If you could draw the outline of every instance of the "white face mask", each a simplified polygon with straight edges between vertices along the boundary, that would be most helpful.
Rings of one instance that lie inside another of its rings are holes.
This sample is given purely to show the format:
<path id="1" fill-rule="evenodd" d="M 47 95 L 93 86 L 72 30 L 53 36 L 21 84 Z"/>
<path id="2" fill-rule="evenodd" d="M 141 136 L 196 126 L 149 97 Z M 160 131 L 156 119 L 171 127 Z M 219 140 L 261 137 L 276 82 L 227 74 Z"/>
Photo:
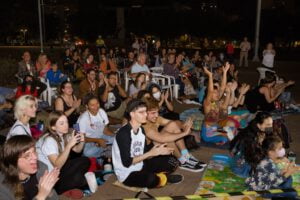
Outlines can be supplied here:
<path id="1" fill-rule="evenodd" d="M 157 100 L 160 100 L 161 94 L 162 93 L 158 91 L 158 92 L 153 93 L 153 97 Z"/>
<path id="2" fill-rule="evenodd" d="M 281 148 L 280 150 L 276 151 L 277 157 L 281 158 L 285 156 L 286 152 L 285 153 L 285 148 Z"/>

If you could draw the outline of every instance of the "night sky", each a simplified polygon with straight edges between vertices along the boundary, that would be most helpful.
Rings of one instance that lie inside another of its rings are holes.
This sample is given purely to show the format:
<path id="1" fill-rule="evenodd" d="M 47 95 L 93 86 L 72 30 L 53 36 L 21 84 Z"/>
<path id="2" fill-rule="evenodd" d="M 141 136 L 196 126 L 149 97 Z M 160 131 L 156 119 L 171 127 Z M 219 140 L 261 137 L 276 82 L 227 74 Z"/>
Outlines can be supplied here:
<path id="1" fill-rule="evenodd" d="M 131 32 L 139 35 L 148 34 L 156 35 L 162 38 L 170 38 L 187 33 L 195 36 L 216 37 L 235 39 L 239 39 L 245 35 L 252 39 L 254 35 L 256 8 L 256 0 L 126 0 L 44 0 L 44 4 L 43 8 L 44 14 L 45 30 L 46 40 L 50 40 L 62 38 L 65 30 L 73 36 L 78 36 L 87 40 L 94 41 L 99 33 L 105 37 L 110 36 L 116 36 L 116 8 L 121 6 L 125 8 L 125 26 L 127 35 Z M 261 41 L 271 41 L 276 39 L 287 40 L 299 39 L 300 31 L 300 10 L 300 1 L 294 0 L 262 0 L 263 4 L 261 28 Z M 1 2 L 0 11 L 0 24 L 1 28 L 0 37 L 0 42 L 3 44 L 8 36 L 15 37 L 20 34 L 20 29 L 24 28 L 28 29 L 27 37 L 31 39 L 37 39 L 39 34 L 38 29 L 38 11 L 37 0 L 11 0 Z"/>

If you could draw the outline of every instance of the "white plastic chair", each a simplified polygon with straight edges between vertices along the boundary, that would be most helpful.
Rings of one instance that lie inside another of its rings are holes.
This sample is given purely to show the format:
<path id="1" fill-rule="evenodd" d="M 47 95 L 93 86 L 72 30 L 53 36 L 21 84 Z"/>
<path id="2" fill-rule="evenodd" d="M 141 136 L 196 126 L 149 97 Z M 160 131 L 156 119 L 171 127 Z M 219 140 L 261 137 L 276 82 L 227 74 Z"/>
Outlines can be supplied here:
<path id="1" fill-rule="evenodd" d="M 262 67 L 258 67 L 260 68 L 257 68 L 258 73 L 259 71 L 259 76 L 258 85 L 259 85 L 261 80 L 265 78 L 266 76 L 265 77 L 266 72 L 271 72 L 276 74 L 276 72 L 272 70 Z"/>
<path id="2" fill-rule="evenodd" d="M 161 66 L 157 67 L 154 67 L 150 68 L 150 72 L 153 73 L 162 74 L 163 70 L 163 67 Z"/>
<path id="3" fill-rule="evenodd" d="M 152 82 L 153 82 L 161 86 L 162 89 L 169 89 L 171 99 L 173 99 L 173 91 L 175 87 L 176 83 L 175 82 L 175 78 L 172 76 L 164 75 L 157 73 L 151 73 L 152 75 Z"/>
<path id="4" fill-rule="evenodd" d="M 125 91 L 127 92 L 129 87 L 129 84 L 130 80 L 135 80 L 133 78 L 129 76 L 127 71 L 124 72 L 125 87 Z"/>
<path id="5" fill-rule="evenodd" d="M 41 82 L 43 82 L 47 87 L 45 91 L 43 91 L 42 96 L 42 100 L 47 101 L 50 107 L 52 104 L 52 99 L 56 97 L 57 95 L 57 87 L 51 87 L 50 84 L 49 80 L 44 78 L 40 78 Z M 69 77 L 67 80 L 70 81 Z"/>

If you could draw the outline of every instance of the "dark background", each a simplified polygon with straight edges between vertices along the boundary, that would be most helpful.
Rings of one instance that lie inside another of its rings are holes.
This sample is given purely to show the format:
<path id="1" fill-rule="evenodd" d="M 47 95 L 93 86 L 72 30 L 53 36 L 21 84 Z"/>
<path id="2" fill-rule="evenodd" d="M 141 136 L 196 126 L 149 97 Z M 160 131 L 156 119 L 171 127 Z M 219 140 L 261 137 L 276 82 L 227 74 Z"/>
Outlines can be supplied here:
<path id="1" fill-rule="evenodd" d="M 240 39 L 246 34 L 253 42 L 255 27 L 256 5 L 257 0 L 43 0 L 43 5 L 42 7 L 46 41 L 53 40 L 62 40 L 66 32 L 72 36 L 77 36 L 89 41 L 95 41 L 96 37 L 100 34 L 106 37 L 116 37 L 117 33 L 116 24 L 116 7 L 125 7 L 125 21 L 126 35 L 132 32 L 138 35 L 149 34 L 155 35 L 163 39 L 169 39 L 186 33 L 198 37 L 221 37 L 227 39 Z M 261 37 L 261 41 L 265 42 L 277 40 L 287 42 L 299 39 L 300 31 L 300 0 L 262 0 Z M 20 29 L 25 28 L 29 30 L 26 34 L 27 39 L 34 39 L 38 40 L 39 35 L 38 16 L 38 9 L 37 0 L 10 0 L 1 2 L 0 11 L 0 43 L 5 43 L 8 37 L 13 38 L 21 35 Z"/>

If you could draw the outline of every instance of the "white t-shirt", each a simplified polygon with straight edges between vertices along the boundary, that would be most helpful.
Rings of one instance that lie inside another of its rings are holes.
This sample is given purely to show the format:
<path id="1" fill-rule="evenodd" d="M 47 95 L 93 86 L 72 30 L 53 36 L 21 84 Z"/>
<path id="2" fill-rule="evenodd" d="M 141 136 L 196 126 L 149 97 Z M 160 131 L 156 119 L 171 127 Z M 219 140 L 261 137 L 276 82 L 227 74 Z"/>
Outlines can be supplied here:
<path id="1" fill-rule="evenodd" d="M 40 138 L 36 144 L 36 150 L 38 154 L 38 160 L 39 160 L 47 165 L 49 171 L 53 169 L 54 168 L 48 157 L 48 156 L 53 155 L 60 155 L 58 145 L 55 139 L 49 136 L 46 136 L 49 134 L 46 134 L 46 135 Z M 61 142 L 62 152 L 64 149 L 64 141 L 61 137 Z"/>
<path id="2" fill-rule="evenodd" d="M 119 181 L 121 182 L 125 181 L 129 174 L 135 171 L 140 171 L 143 167 L 143 161 L 140 162 L 135 164 L 132 164 L 128 167 L 127 167 L 123 165 L 123 161 L 129 158 L 122 158 L 122 155 L 127 156 L 133 159 L 135 157 L 140 156 L 144 154 L 145 140 L 145 135 L 143 132 L 142 128 L 139 128 L 138 132 L 136 135 L 131 128 L 132 127 L 128 124 L 119 129 L 119 130 L 117 134 L 113 143 L 112 152 L 112 157 L 115 173 Z"/>
<path id="3" fill-rule="evenodd" d="M 129 88 L 129 96 L 132 97 L 134 97 L 132 96 L 140 91 L 140 89 L 139 89 L 132 83 Z"/>
<path id="4" fill-rule="evenodd" d="M 99 109 L 98 113 L 94 116 L 90 112 L 86 111 L 80 116 L 77 122 L 78 123 L 79 123 L 80 132 L 81 132 L 85 133 L 87 137 L 92 138 L 101 138 L 107 140 L 107 143 L 112 143 L 114 137 L 110 137 L 104 134 L 104 129 L 109 122 L 108 117 L 106 113 L 103 109 Z M 100 152 L 102 151 L 99 146 L 98 147 L 96 143 L 94 143 L 88 142 L 90 143 L 85 143 L 83 154 L 88 157 L 94 157 L 99 156 Z"/>
<path id="5" fill-rule="evenodd" d="M 262 64 L 270 68 L 273 68 L 274 66 L 274 60 L 275 54 L 274 54 L 269 50 L 264 50 L 263 53 L 263 59 Z"/>
<path id="6" fill-rule="evenodd" d="M 25 125 L 21 122 L 22 121 L 17 120 L 12 127 L 9 132 L 7 136 L 7 140 L 8 139 L 13 136 L 18 135 L 25 135 L 32 136 L 29 124 Z"/>
<path id="7" fill-rule="evenodd" d="M 103 109 L 100 108 L 98 112 L 95 116 L 90 113 L 87 111 L 86 110 L 83 114 L 82 113 L 78 119 L 77 123 L 79 123 L 80 131 L 81 132 L 85 133 L 87 137 L 96 138 L 101 138 L 101 135 L 103 135 L 103 132 L 105 127 L 109 122 L 108 117 L 106 113 Z"/>
<path id="8" fill-rule="evenodd" d="M 132 66 L 131 71 L 131 73 L 136 73 L 145 72 L 150 73 L 150 71 L 147 65 L 145 64 L 142 66 L 137 63 L 139 62 L 137 62 Z"/>

